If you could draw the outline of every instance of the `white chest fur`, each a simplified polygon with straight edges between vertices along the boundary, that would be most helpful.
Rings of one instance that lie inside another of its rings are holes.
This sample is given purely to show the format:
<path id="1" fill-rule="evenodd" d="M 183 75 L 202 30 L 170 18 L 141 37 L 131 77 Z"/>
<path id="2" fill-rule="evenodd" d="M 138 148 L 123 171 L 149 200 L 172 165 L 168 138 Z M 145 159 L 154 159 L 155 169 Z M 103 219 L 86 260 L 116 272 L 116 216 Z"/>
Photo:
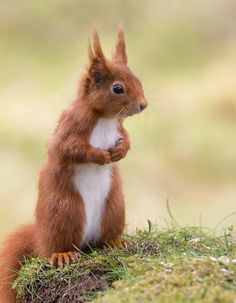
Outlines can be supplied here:
<path id="1" fill-rule="evenodd" d="M 86 223 L 84 227 L 82 246 L 83 243 L 92 244 L 101 237 L 101 219 L 105 202 L 110 190 L 111 182 L 111 174 L 112 164 L 100 165 L 89 163 L 87 164 L 80 164 L 75 166 L 74 183 L 77 190 L 78 190 L 82 197 L 84 204 L 86 216 Z M 114 146 L 120 137 L 118 129 L 118 121 L 113 119 L 105 119 L 101 118 L 98 121 L 91 134 L 90 140 L 90 144 L 96 148 L 107 149 Z"/>

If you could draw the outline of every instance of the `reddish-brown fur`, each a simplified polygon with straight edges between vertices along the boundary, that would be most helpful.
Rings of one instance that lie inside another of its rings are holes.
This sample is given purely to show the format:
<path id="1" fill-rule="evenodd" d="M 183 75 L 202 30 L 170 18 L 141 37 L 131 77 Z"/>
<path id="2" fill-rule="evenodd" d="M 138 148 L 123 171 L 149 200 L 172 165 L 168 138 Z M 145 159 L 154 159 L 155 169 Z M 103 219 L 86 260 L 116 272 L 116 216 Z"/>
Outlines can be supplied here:
<path id="1" fill-rule="evenodd" d="M 16 297 L 10 286 L 15 277 L 15 271 L 20 268 L 19 261 L 23 260 L 24 255 L 40 255 L 49 257 L 54 253 L 59 253 L 73 251 L 75 246 L 80 247 L 86 216 L 83 201 L 79 192 L 75 189 L 72 181 L 74 164 L 91 162 L 101 165 L 118 161 L 124 157 L 130 147 L 128 135 L 122 125 L 122 121 L 125 117 L 142 111 L 147 105 L 140 82 L 127 67 L 127 58 L 125 48 L 124 32 L 120 29 L 118 33 L 116 52 L 112 60 L 106 59 L 101 48 L 97 32 L 94 32 L 94 51 L 89 45 L 89 64 L 80 84 L 77 98 L 70 107 L 63 112 L 48 147 L 48 157 L 40 175 L 38 200 L 36 210 L 36 219 L 34 224 L 22 227 L 7 239 L 1 252 L 0 259 L 0 303 L 15 303 Z M 107 198 L 101 224 L 102 228 L 102 235 L 96 245 L 102 245 L 105 241 L 116 240 L 123 232 L 125 221 L 124 200 L 120 175 L 118 166 L 115 162 L 112 169 L 112 183 L 110 192 Z M 98 149 L 89 144 L 90 135 L 100 117 L 119 118 L 119 128 L 122 138 L 117 145 L 107 150 Z M 117 95 L 110 90 L 114 83 L 121 84 L 125 89 L 124 95 Z M 64 255 L 64 261 L 61 254 L 58 263 L 68 260 L 68 255 Z"/>

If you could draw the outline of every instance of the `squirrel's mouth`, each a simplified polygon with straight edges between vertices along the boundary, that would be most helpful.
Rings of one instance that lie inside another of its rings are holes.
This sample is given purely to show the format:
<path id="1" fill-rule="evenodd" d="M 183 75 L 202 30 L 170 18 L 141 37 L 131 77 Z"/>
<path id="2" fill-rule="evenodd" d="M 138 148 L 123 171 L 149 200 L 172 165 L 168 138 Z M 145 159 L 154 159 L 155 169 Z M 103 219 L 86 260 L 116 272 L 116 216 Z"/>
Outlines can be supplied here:
<path id="1" fill-rule="evenodd" d="M 147 106 L 147 101 L 145 100 L 141 102 L 135 102 L 127 113 L 127 116 L 133 116 L 133 115 L 141 113 Z"/>
<path id="2" fill-rule="evenodd" d="M 114 114 L 114 118 L 118 118 L 121 119 L 138 114 L 142 112 L 147 106 L 147 102 L 146 99 L 144 103 L 143 101 L 141 102 L 135 101 L 130 104 L 130 103 L 123 107 L 117 112 Z"/>

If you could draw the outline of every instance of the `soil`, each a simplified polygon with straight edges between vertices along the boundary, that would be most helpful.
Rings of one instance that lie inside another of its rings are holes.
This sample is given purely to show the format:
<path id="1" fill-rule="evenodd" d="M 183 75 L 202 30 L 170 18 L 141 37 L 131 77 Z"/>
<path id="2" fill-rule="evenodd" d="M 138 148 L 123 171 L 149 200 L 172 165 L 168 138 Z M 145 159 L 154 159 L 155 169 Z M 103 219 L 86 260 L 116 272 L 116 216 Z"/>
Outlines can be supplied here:
<path id="1" fill-rule="evenodd" d="M 94 273 L 91 273 L 85 277 L 84 276 L 78 279 L 76 279 L 66 284 L 65 282 L 57 283 L 53 282 L 43 286 L 35 291 L 35 298 L 32 299 L 32 295 L 28 292 L 24 292 L 19 299 L 19 303 L 78 303 L 82 303 L 89 302 L 94 296 L 98 291 L 103 291 L 110 287 L 109 283 L 102 279 L 102 275 L 100 272 L 98 274 Z"/>

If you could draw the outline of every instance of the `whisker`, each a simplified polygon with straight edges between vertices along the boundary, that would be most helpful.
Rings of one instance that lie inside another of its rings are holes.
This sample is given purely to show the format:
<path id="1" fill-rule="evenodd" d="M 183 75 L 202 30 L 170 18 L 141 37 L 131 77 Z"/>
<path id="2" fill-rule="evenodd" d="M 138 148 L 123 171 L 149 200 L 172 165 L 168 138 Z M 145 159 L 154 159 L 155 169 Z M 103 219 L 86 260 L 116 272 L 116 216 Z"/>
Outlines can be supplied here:
<path id="1" fill-rule="evenodd" d="M 123 107 L 122 107 L 120 111 L 118 112 L 114 118 L 114 120 L 117 119 L 122 112 L 126 107 L 127 105 Z"/>
<path id="2" fill-rule="evenodd" d="M 128 104 L 125 112 L 124 117 L 126 116 L 130 109 L 130 106 Z"/>
<path id="3" fill-rule="evenodd" d="M 122 118 L 126 110 L 126 106 L 122 109 L 124 110 L 120 113 L 119 118 L 120 120 Z"/>
<path id="4" fill-rule="evenodd" d="M 125 111 L 123 112 L 122 119 L 124 119 L 129 109 L 128 106 L 127 106 Z"/>
<path id="5" fill-rule="evenodd" d="M 126 112 L 128 105 L 127 105 L 123 107 L 121 111 L 120 110 L 117 116 L 116 114 L 116 118 L 118 118 L 122 117 L 123 120 L 124 114 Z"/>

